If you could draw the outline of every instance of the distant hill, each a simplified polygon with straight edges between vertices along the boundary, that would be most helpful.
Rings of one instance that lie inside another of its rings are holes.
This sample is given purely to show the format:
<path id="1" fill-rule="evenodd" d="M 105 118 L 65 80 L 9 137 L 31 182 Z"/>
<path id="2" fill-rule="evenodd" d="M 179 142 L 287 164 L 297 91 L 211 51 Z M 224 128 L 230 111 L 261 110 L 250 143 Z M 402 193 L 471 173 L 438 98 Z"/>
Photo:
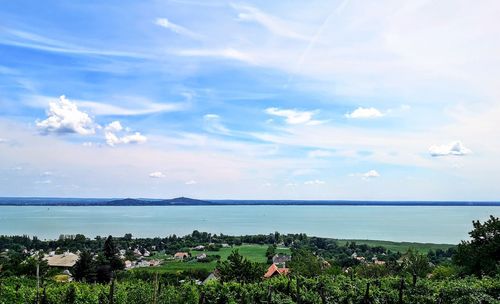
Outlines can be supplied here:
<path id="1" fill-rule="evenodd" d="M 213 205 L 213 203 L 209 201 L 195 199 L 184 197 L 179 197 L 177 198 L 161 200 L 153 200 L 155 201 L 147 200 L 135 199 L 129 198 L 99 203 L 99 205 L 110 206 L 154 206 L 187 205 L 191 206 L 194 205 Z"/>
<path id="2" fill-rule="evenodd" d="M 123 199 L 85 198 L 48 198 L 26 197 L 0 197 L 0 206 L 239 206 L 306 206 L 500 206 L 500 202 L 475 201 L 357 201 L 335 200 L 209 200 L 202 200 L 185 197 L 179 197 L 171 199 L 141 199 L 127 198 Z"/>

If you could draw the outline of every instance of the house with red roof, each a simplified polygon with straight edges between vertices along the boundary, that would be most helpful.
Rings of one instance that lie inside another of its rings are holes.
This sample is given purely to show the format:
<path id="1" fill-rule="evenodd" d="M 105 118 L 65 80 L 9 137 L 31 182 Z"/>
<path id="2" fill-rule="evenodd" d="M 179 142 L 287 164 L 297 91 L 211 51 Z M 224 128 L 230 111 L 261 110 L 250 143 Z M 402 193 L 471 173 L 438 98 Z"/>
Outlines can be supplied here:
<path id="1" fill-rule="evenodd" d="M 268 269 L 266 273 L 264 274 L 264 278 L 270 278 L 276 276 L 285 275 L 285 276 L 289 274 L 289 268 L 280 268 L 275 264 L 273 263 Z"/>

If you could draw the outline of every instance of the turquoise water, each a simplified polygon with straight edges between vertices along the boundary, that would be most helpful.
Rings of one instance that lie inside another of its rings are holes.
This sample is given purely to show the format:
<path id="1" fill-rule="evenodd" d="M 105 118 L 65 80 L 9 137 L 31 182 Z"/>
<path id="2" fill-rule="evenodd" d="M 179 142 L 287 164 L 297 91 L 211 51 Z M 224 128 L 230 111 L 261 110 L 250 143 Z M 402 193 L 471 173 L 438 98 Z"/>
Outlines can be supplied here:
<path id="1" fill-rule="evenodd" d="M 56 238 L 61 234 L 72 234 L 81 233 L 91 237 L 98 235 L 123 235 L 130 232 L 137 237 L 166 236 L 170 234 L 185 235 L 195 230 L 233 235 L 268 233 L 276 231 L 283 233 L 305 233 L 312 236 L 353 239 L 367 239 L 443 243 L 456 243 L 468 237 L 468 233 L 472 228 L 472 220 L 485 220 L 491 214 L 499 217 L 500 207 L 400 206 L 167 206 L 146 206 L 142 207 L 130 206 L 119 207 L 85 206 L 76 207 L 68 206 L 0 206 L 0 235 L 36 235 L 41 238 Z"/>

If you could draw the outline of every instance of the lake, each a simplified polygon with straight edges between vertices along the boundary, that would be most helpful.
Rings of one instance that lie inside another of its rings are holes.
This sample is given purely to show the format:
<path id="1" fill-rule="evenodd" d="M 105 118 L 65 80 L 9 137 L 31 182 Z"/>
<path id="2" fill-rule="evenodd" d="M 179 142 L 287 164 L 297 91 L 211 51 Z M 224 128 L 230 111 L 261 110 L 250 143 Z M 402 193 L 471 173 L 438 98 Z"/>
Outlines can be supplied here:
<path id="1" fill-rule="evenodd" d="M 89 237 L 111 235 L 120 236 L 130 232 L 136 237 L 163 237 L 170 234 L 185 235 L 195 230 L 233 235 L 269 233 L 277 231 L 281 233 L 306 233 L 307 235 L 345 239 L 365 239 L 457 244 L 460 240 L 468 238 L 468 233 L 472 228 L 472 220 L 485 220 L 491 215 L 500 216 L 500 207 L 487 206 L 300 206 L 119 206 L 0 206 L 0 235 L 35 235 L 42 238 L 56 239 L 60 234 L 84 234 Z"/>

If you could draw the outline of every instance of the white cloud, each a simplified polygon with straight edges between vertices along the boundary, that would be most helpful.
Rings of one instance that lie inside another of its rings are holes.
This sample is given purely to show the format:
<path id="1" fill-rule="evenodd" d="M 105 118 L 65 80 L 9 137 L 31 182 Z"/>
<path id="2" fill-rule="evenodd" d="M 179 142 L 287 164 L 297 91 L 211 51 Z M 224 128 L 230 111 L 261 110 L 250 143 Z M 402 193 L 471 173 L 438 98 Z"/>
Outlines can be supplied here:
<path id="1" fill-rule="evenodd" d="M 370 171 L 363 173 L 356 173 L 350 174 L 350 176 L 359 177 L 360 177 L 366 180 L 377 178 L 381 176 L 376 170 L 370 170 Z"/>
<path id="2" fill-rule="evenodd" d="M 150 178 L 163 178 L 167 176 L 163 173 L 159 171 L 154 171 L 156 172 L 151 172 L 149 175 Z"/>
<path id="3" fill-rule="evenodd" d="M 46 172 L 42 172 L 41 176 L 52 176 L 53 174 L 53 172 L 49 171 L 44 171 Z"/>
<path id="4" fill-rule="evenodd" d="M 368 179 L 376 178 L 380 177 L 380 174 L 375 170 L 371 170 L 367 172 L 363 174 L 362 173 L 363 178 Z"/>
<path id="5" fill-rule="evenodd" d="M 368 108 L 358 107 L 357 109 L 352 112 L 345 115 L 345 117 L 350 118 L 354 118 L 354 119 L 358 118 L 362 119 L 371 118 L 376 118 L 384 116 L 382 112 L 377 109 L 372 107 Z"/>
<path id="6" fill-rule="evenodd" d="M 76 133 L 82 135 L 89 135 L 95 133 L 95 125 L 91 117 L 87 113 L 80 111 L 75 103 L 71 102 L 63 95 L 62 95 L 57 102 L 50 102 L 47 114 L 48 118 L 42 121 L 37 121 L 36 125 L 39 130 L 44 133 Z"/>
<path id="7" fill-rule="evenodd" d="M 155 20 L 155 24 L 159 26 L 170 30 L 175 33 L 186 36 L 196 39 L 201 39 L 201 36 L 182 26 L 174 23 L 169 20 L 166 18 L 158 18 Z"/>
<path id="8" fill-rule="evenodd" d="M 45 179 L 47 180 L 43 180 L 35 181 L 35 184 L 50 184 L 53 182 L 49 179 Z"/>
<path id="9" fill-rule="evenodd" d="M 229 129 L 228 129 L 222 124 L 220 120 L 220 116 L 216 114 L 207 114 L 202 118 L 204 118 L 205 128 L 208 132 L 227 135 L 231 133 Z"/>
<path id="10" fill-rule="evenodd" d="M 120 136 L 116 134 L 124 131 L 124 129 L 119 121 L 114 121 L 108 125 L 104 128 L 104 132 L 106 143 L 110 146 L 114 146 L 118 144 L 140 144 L 146 142 L 148 139 L 139 132 L 135 132 L 134 134 L 128 134 Z M 129 131 L 126 128 L 125 131 Z"/>
<path id="11" fill-rule="evenodd" d="M 325 181 L 320 180 L 316 179 L 317 180 L 313 180 L 305 181 L 304 184 L 307 185 L 320 185 L 325 184 Z"/>
<path id="12" fill-rule="evenodd" d="M 312 119 L 314 115 L 318 111 L 301 111 L 294 109 L 281 109 L 272 107 L 265 110 L 266 114 L 282 117 L 284 117 L 286 123 L 294 125 L 295 124 L 306 124 L 315 125 L 321 123 L 321 122 Z"/>
<path id="13" fill-rule="evenodd" d="M 0 139 L 0 144 L 3 143 L 7 143 L 7 139 L 1 138 Z"/>
<path id="14" fill-rule="evenodd" d="M 429 152 L 431 156 L 435 157 L 442 156 L 463 156 L 471 153 L 471 150 L 467 148 L 463 145 L 461 141 L 455 141 L 448 144 L 442 145 L 434 145 L 429 148 Z"/>
<path id="15" fill-rule="evenodd" d="M 77 104 L 82 107 L 88 109 L 92 113 L 96 115 L 110 115 L 126 116 L 143 115 L 164 112 L 169 112 L 182 110 L 184 107 L 184 105 L 180 103 L 163 103 L 143 102 L 140 108 L 127 108 L 123 107 L 99 102 L 89 101 L 77 101 Z"/>
<path id="16" fill-rule="evenodd" d="M 198 183 L 194 180 L 188 180 L 190 181 L 186 181 L 185 184 L 186 185 L 194 185 Z"/>
<path id="17" fill-rule="evenodd" d="M 256 62 L 254 57 L 249 54 L 240 51 L 233 48 L 226 48 L 222 49 L 184 49 L 173 53 L 180 56 L 191 57 L 206 57 L 223 58 L 236 60 L 244 62 L 251 64 L 255 64 Z"/>
<path id="18" fill-rule="evenodd" d="M 325 150 L 313 150 L 308 152 L 308 157 L 311 158 L 320 158 L 329 157 L 333 156 L 333 153 L 331 151 Z"/>
<path id="19" fill-rule="evenodd" d="M 287 22 L 283 21 L 278 18 L 265 13 L 258 9 L 254 7 L 237 5 L 233 4 L 232 7 L 239 11 L 238 16 L 239 21 L 255 22 L 265 27 L 271 32 L 276 35 L 289 38 L 303 40 L 309 40 L 310 38 L 306 36 L 299 34 L 291 29 L 291 25 Z"/>

